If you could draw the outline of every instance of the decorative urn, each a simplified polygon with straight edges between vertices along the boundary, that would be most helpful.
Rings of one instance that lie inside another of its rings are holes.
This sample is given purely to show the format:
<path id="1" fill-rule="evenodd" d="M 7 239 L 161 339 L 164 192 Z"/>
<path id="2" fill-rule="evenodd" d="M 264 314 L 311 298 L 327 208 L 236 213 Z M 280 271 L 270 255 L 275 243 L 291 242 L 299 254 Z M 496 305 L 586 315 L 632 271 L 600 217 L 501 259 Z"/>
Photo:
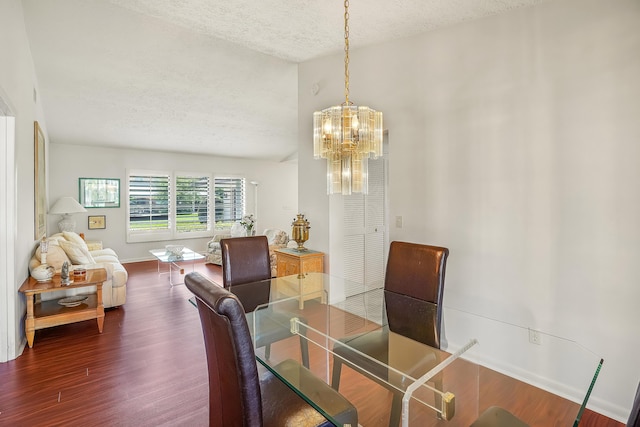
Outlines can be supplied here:
<path id="1" fill-rule="evenodd" d="M 304 218 L 304 214 L 297 214 L 297 219 L 294 219 L 292 226 L 292 239 L 298 244 L 297 251 L 305 251 L 308 249 L 303 246 L 309 237 L 309 233 L 310 225 L 308 221 Z"/>
<path id="2" fill-rule="evenodd" d="M 34 268 L 31 272 L 31 276 L 35 279 L 40 282 L 45 282 L 51 280 L 55 273 L 54 267 L 46 264 L 42 264 Z"/>

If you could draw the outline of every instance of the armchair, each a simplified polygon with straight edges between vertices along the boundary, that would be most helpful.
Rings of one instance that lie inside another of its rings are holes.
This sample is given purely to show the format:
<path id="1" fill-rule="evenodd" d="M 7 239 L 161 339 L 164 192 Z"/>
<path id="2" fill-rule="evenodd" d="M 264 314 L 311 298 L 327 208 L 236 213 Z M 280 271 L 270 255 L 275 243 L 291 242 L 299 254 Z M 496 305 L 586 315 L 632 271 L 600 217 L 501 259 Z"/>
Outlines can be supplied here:
<path id="1" fill-rule="evenodd" d="M 229 238 L 233 237 L 229 234 L 216 234 L 207 244 L 205 259 L 205 263 L 210 263 L 218 265 L 222 265 L 222 259 L 220 241 L 225 238 Z"/>
<path id="2" fill-rule="evenodd" d="M 278 229 L 265 229 L 264 234 L 267 238 L 269 249 L 271 272 L 272 277 L 277 277 L 277 262 L 275 250 L 282 248 L 286 248 L 289 240 L 289 238 L 286 232 L 282 230 Z"/>
<path id="3" fill-rule="evenodd" d="M 220 243 L 221 239 L 236 237 L 243 237 L 247 235 L 243 227 L 235 227 L 235 223 L 229 234 L 217 234 L 207 243 L 206 256 L 205 262 L 218 265 L 222 265 L 222 253 Z M 284 231 L 279 229 L 265 229 L 263 233 L 267 238 L 269 249 L 271 272 L 272 277 L 277 276 L 277 266 L 275 250 L 281 248 L 285 248 L 289 240 L 288 234 Z"/>
<path id="4" fill-rule="evenodd" d="M 214 235 L 213 239 L 208 242 L 206 252 L 205 259 L 205 263 L 210 263 L 222 266 L 222 254 L 221 249 L 220 240 L 227 238 L 238 237 L 245 237 L 246 233 L 245 229 L 238 223 L 234 223 L 229 232 L 229 233 L 218 234 Z"/>

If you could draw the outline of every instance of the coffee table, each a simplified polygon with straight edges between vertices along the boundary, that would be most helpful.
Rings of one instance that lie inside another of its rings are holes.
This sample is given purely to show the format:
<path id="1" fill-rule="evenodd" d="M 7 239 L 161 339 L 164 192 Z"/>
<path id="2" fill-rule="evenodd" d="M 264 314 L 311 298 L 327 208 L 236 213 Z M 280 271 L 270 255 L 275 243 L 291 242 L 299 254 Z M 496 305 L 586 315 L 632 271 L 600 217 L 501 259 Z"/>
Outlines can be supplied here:
<path id="1" fill-rule="evenodd" d="M 190 249 L 185 247 L 182 251 L 182 254 L 178 256 L 169 252 L 165 249 L 155 249 L 148 251 L 157 259 L 158 265 L 158 275 L 169 274 L 169 280 L 170 286 L 175 286 L 184 284 L 184 280 L 179 283 L 173 283 L 173 277 L 174 271 L 182 276 L 185 274 L 184 263 L 191 263 L 192 271 L 195 271 L 195 263 L 197 260 L 201 260 L 205 258 L 205 256 Z M 168 271 L 161 271 L 160 264 L 168 264 L 169 267 Z"/>
<path id="2" fill-rule="evenodd" d="M 62 285 L 59 273 L 48 281 L 40 282 L 30 276 L 21 286 L 19 292 L 24 293 L 26 297 L 27 311 L 25 322 L 25 330 L 29 347 L 32 349 L 36 330 L 61 325 L 92 319 L 97 319 L 98 331 L 102 334 L 104 321 L 104 307 L 102 297 L 102 290 L 103 282 L 107 280 L 107 274 L 105 268 L 87 269 L 86 279 L 82 281 L 75 281 L 67 285 Z M 40 294 L 68 289 L 86 288 L 84 287 L 96 286 L 96 293 L 88 295 L 86 300 L 74 306 L 64 306 L 59 304 L 58 300 L 40 301 Z"/>

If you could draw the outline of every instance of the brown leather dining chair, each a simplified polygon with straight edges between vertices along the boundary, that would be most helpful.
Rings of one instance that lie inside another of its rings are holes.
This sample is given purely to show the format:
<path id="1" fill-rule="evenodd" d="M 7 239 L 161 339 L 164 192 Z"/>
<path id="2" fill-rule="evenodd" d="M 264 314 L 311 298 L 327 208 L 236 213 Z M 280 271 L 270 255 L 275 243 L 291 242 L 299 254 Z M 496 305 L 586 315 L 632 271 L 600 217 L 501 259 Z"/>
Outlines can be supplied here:
<path id="1" fill-rule="evenodd" d="M 222 260 L 223 287 L 229 290 L 238 297 L 247 313 L 251 313 L 258 307 L 269 302 L 271 274 L 270 256 L 267 236 L 253 236 L 251 237 L 228 238 L 220 240 Z M 265 357 L 269 360 L 271 344 L 293 336 L 288 329 L 280 325 L 289 325 L 289 315 L 274 313 L 268 317 L 274 322 L 271 327 L 267 324 L 262 324 L 260 330 L 256 332 L 256 348 L 265 347 Z M 301 359 L 304 366 L 309 367 L 308 342 L 302 335 L 300 339 Z M 306 319 L 299 317 L 302 322 L 306 323 Z"/>
<path id="2" fill-rule="evenodd" d="M 237 296 L 220 287 L 195 271 L 185 276 L 185 285 L 195 295 L 203 332 L 208 369 L 209 389 L 209 426 L 217 427 L 249 426 L 253 427 L 266 426 L 279 427 L 289 425 L 302 426 L 333 426 L 329 421 L 269 371 L 259 374 L 248 325 L 242 305 Z M 290 359 L 282 362 L 275 368 L 280 372 L 292 372 L 313 391 L 314 401 L 342 425 L 357 426 L 357 411 L 349 401 L 298 363 Z"/>
<path id="3" fill-rule="evenodd" d="M 332 379 L 332 388 L 339 390 L 341 370 L 343 364 L 388 388 L 393 393 L 389 426 L 398 427 L 401 415 L 401 407 L 404 387 L 401 383 L 391 387 L 385 380 L 389 374 L 384 367 L 389 353 L 389 332 L 396 333 L 435 348 L 439 349 L 442 318 L 442 305 L 446 264 L 449 253 L 448 248 L 396 241 L 391 242 L 384 283 L 385 305 L 384 313 L 389 328 L 342 338 L 334 347 Z M 437 389 L 441 389 L 441 380 L 437 377 L 432 381 Z M 364 354 L 383 363 L 383 365 L 371 361 L 360 354 Z M 437 364 L 436 354 L 433 365 Z"/>

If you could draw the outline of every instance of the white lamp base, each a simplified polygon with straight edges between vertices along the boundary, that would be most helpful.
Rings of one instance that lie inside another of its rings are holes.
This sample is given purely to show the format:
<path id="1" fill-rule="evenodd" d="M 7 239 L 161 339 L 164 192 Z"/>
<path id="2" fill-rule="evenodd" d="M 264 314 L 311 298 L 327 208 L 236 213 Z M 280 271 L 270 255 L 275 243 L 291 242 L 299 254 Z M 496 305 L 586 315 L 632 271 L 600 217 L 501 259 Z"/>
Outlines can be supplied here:
<path id="1" fill-rule="evenodd" d="M 75 231 L 76 222 L 75 224 L 75 222 L 69 214 L 65 214 L 62 219 L 58 224 L 58 227 L 60 232 L 71 232 Z"/>

